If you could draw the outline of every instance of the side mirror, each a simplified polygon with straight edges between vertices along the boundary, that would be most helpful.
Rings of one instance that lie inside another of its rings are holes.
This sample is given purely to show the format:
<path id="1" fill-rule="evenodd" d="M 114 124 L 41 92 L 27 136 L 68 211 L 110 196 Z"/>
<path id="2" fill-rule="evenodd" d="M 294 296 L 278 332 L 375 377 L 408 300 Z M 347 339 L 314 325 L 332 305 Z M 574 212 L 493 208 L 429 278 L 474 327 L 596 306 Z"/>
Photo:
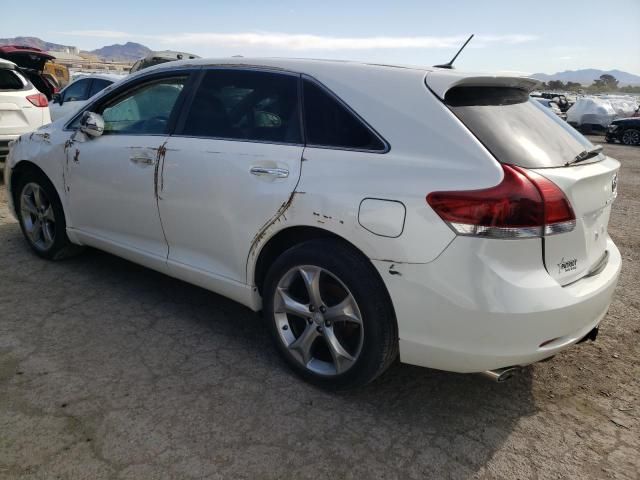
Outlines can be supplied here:
<path id="1" fill-rule="evenodd" d="M 63 101 L 62 96 L 60 93 L 54 93 L 52 97 L 52 101 L 53 103 L 57 103 L 60 105 L 62 105 Z"/>
<path id="2" fill-rule="evenodd" d="M 104 121 L 101 115 L 91 112 L 86 111 L 83 115 L 80 124 L 80 131 L 90 137 L 98 137 L 102 135 L 104 131 Z"/>

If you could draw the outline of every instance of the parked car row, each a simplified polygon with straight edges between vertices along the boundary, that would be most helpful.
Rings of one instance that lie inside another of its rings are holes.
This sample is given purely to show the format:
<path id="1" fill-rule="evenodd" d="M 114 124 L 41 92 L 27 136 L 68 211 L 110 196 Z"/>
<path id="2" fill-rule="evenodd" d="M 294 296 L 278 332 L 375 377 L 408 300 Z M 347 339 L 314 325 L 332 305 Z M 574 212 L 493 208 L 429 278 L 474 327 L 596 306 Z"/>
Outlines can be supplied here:
<path id="1" fill-rule="evenodd" d="M 567 118 L 566 113 L 564 113 L 556 101 L 550 99 L 539 97 L 533 97 L 535 101 L 539 102 L 543 106 L 550 109 L 551 111 L 559 117 L 564 120 Z"/>
<path id="2" fill-rule="evenodd" d="M 599 132 L 606 132 L 609 126 L 615 120 L 631 117 L 637 113 L 639 106 L 638 100 L 630 96 L 622 96 L 605 95 L 601 96 L 587 96 L 578 98 L 576 102 L 567 112 L 567 121 L 573 126 L 584 133 Z"/>
<path id="3" fill-rule="evenodd" d="M 32 131 L 45 124 L 71 114 L 84 106 L 88 100 L 101 91 L 124 77 L 112 74 L 81 74 L 71 78 L 68 69 L 63 65 L 55 63 L 55 57 L 42 50 L 33 47 L 16 45 L 0 46 L 0 99 L 0 167 L 4 161 L 9 149 L 9 142 L 24 132 Z M 185 59 L 195 59 L 200 57 L 184 52 L 163 51 L 151 53 L 146 57 L 137 61 L 131 69 L 132 73 L 158 64 Z"/>
<path id="4" fill-rule="evenodd" d="M 234 58 L 174 62 L 141 71 L 93 96 L 80 110 L 15 143 L 5 168 L 10 203 L 30 248 L 44 259 L 59 259 L 77 252 L 82 245 L 99 248 L 231 298 L 264 315 L 278 351 L 293 370 L 309 381 L 331 388 L 362 385 L 382 374 L 398 356 L 404 363 L 457 372 L 482 372 L 500 382 L 518 367 L 543 360 L 585 339 L 593 340 L 610 303 L 621 268 L 621 255 L 606 231 L 616 193 L 619 164 L 528 94 L 537 82 L 526 78 L 468 74 L 439 68 L 400 68 L 351 62 Z"/>

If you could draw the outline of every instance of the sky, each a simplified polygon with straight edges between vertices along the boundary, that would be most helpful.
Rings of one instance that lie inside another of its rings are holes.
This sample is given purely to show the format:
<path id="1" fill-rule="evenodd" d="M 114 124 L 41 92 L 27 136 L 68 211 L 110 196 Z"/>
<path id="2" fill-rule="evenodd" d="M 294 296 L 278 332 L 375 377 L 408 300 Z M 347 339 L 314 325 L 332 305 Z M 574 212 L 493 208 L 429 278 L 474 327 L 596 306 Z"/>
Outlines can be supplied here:
<path id="1" fill-rule="evenodd" d="M 614 9 L 603 1 L 586 0 L 526 1 L 480 0 L 415 1 L 411 0 L 322 0 L 318 1 L 236 0 L 231 1 L 197 0 L 110 0 L 103 2 L 18 0 L 0 0 L 0 37 L 35 36 L 47 41 L 76 46 L 84 50 L 130 41 L 142 43 L 155 50 L 171 49 L 185 51 L 205 57 L 225 57 L 233 55 L 326 58 L 405 64 L 430 65 L 447 62 L 472 32 L 476 36 L 455 63 L 460 70 L 535 73 L 547 73 L 584 68 L 619 69 L 640 75 L 640 0 L 616 0 Z"/>

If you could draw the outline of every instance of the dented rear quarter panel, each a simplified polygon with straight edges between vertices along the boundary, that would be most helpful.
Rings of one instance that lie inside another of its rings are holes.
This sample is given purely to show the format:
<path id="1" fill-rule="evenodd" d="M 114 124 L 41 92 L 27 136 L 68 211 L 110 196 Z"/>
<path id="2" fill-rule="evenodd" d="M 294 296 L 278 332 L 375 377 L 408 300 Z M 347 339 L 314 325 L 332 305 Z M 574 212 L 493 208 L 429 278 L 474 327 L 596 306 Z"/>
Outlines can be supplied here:
<path id="1" fill-rule="evenodd" d="M 343 238 L 358 248 L 370 259 L 387 261 L 391 264 L 432 262 L 456 236 L 426 203 L 426 194 L 438 190 L 467 190 L 484 188 L 498 184 L 502 178 L 502 169 L 489 152 L 424 84 L 424 72 L 409 70 L 400 72 L 387 68 L 376 68 L 373 76 L 369 68 L 355 69 L 338 65 L 339 76 L 319 66 L 315 72 L 311 64 L 306 73 L 318 80 L 342 99 L 388 142 L 390 149 L 385 153 L 379 153 L 307 146 L 304 151 L 299 184 L 284 212 L 278 212 L 258 234 L 249 254 L 247 282 L 253 282 L 255 261 L 265 244 L 280 231 L 293 226 L 311 226 L 329 231 Z M 376 235 L 358 224 L 358 213 L 361 202 L 365 197 L 398 201 L 406 207 L 406 217 L 402 234 L 395 238 Z"/>

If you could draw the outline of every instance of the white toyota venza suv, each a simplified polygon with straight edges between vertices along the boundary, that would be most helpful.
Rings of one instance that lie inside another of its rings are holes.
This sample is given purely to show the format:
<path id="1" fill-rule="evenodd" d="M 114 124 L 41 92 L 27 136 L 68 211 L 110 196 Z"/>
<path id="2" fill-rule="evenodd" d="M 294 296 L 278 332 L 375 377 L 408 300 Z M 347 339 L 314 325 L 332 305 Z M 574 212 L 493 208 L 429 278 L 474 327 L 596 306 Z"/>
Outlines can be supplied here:
<path id="1" fill-rule="evenodd" d="M 327 387 L 347 387 L 364 384 L 381 374 L 399 356 L 401 362 L 456 372 L 484 372 L 502 381 L 511 368 L 545 359 L 595 333 L 610 304 L 621 267 L 621 255 L 606 231 L 615 196 L 619 164 L 527 95 L 536 82 L 525 78 L 466 74 L 444 69 L 412 68 L 329 61 L 233 58 L 174 62 L 146 69 L 96 95 L 75 117 L 62 119 L 14 142 L 6 168 L 10 198 L 27 241 L 40 257 L 59 260 L 87 244 L 229 297 L 264 314 L 281 355 L 302 377 Z"/>

